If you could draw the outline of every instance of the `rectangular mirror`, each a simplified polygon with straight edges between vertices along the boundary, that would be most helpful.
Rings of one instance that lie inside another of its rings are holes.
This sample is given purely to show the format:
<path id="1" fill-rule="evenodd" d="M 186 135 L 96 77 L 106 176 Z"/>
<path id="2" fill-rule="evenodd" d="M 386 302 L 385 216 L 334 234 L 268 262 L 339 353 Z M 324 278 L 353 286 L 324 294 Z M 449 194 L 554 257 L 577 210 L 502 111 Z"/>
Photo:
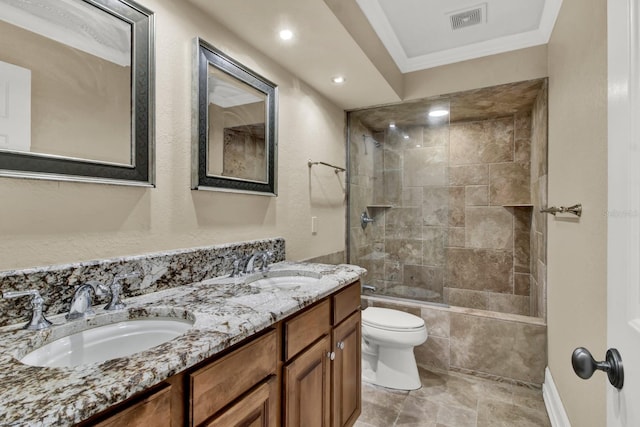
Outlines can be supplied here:
<path id="1" fill-rule="evenodd" d="M 247 192 L 268 195 L 276 195 L 276 103 L 277 89 L 275 85 L 232 59 L 199 38 L 195 42 L 196 58 L 194 82 L 195 87 L 193 164 L 192 189 Z"/>
<path id="2" fill-rule="evenodd" d="M 153 13 L 129 0 L 0 0 L 0 176 L 98 182 L 153 186 Z"/>

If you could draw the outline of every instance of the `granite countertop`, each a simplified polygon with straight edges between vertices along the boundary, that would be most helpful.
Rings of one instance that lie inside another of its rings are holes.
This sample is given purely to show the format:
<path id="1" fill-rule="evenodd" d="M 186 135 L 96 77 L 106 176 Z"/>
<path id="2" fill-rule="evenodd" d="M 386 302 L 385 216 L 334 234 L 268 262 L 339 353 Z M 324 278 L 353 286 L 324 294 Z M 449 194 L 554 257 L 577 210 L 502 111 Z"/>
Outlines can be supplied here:
<path id="1" fill-rule="evenodd" d="M 198 363 L 353 282 L 366 272 L 358 266 L 281 262 L 271 266 L 270 274 L 274 275 L 295 272 L 301 275 L 322 275 L 318 282 L 285 290 L 276 288 L 260 288 L 244 283 L 260 276 L 238 278 L 222 277 L 127 299 L 125 309 L 112 312 L 96 309 L 96 316 L 88 320 L 66 321 L 63 314 L 49 318 L 55 325 L 50 329 L 41 332 L 21 330 L 21 324 L 0 328 L 0 425 L 56 426 L 71 425 L 87 418 Z M 155 317 L 178 317 L 194 321 L 193 327 L 184 334 L 168 342 L 131 356 L 69 368 L 48 368 L 24 365 L 18 360 L 32 350 L 69 333 L 123 320 L 150 316 Z"/>

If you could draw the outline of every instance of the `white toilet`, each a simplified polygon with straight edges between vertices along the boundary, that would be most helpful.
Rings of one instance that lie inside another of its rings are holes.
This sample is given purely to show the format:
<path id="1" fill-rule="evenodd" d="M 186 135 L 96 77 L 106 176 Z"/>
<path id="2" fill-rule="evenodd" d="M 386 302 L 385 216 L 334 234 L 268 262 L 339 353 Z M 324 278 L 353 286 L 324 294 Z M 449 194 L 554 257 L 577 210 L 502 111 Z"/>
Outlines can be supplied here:
<path id="1" fill-rule="evenodd" d="M 421 384 L 414 355 L 413 348 L 425 342 L 428 336 L 426 327 L 423 318 L 401 311 L 376 307 L 369 307 L 362 311 L 362 377 L 363 381 L 389 388 L 404 390 L 414 390 L 420 388 Z"/>

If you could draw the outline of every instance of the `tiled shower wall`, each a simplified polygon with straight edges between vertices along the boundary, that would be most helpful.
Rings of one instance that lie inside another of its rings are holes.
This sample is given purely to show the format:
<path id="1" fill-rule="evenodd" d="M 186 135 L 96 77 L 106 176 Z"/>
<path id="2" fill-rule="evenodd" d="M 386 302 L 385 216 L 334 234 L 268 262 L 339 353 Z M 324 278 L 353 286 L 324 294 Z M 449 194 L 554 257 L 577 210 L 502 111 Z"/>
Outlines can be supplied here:
<path id="1" fill-rule="evenodd" d="M 531 240 L 530 244 L 531 262 L 531 285 L 530 289 L 531 303 L 531 315 L 546 319 L 546 293 L 547 220 L 547 214 L 540 213 L 540 209 L 547 206 L 547 149 L 548 145 L 547 134 L 548 107 L 547 96 L 547 82 L 545 81 L 533 107 L 532 116 L 531 161 L 531 198 L 534 205 L 531 226 Z"/>
<path id="2" fill-rule="evenodd" d="M 505 117 L 435 126 L 397 128 L 374 134 L 354 119 L 350 124 L 351 151 L 350 166 L 352 171 L 350 193 L 350 262 L 368 268 L 367 282 L 375 286 L 378 294 L 521 315 L 539 315 L 544 308 L 544 289 L 541 284 L 544 277 L 544 233 L 542 220 L 532 218 L 532 194 L 536 207 L 545 205 L 546 188 L 546 112 L 544 108 L 546 92 L 538 97 L 533 114 L 529 111 Z M 360 215 L 365 209 L 376 221 L 363 230 L 360 226 Z M 539 173 L 541 163 L 545 164 L 544 174 Z M 532 221 L 539 227 L 532 229 Z"/>
<path id="3" fill-rule="evenodd" d="M 440 370 L 461 372 L 499 381 L 540 387 L 544 380 L 544 371 L 547 359 L 546 352 L 546 326 L 543 319 L 526 316 L 499 313 L 456 307 L 445 307 L 411 301 L 364 296 L 362 305 L 388 308 L 404 311 L 423 318 L 429 333 L 428 339 L 414 350 L 416 360 L 419 365 Z"/>

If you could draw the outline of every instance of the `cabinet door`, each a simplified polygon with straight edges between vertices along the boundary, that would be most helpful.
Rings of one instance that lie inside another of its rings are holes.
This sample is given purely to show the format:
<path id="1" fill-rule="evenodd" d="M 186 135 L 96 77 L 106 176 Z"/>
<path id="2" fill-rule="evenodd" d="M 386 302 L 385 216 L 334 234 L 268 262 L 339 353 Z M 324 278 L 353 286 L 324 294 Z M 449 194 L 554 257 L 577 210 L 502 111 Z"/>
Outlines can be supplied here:
<path id="1" fill-rule="evenodd" d="M 284 378 L 284 415 L 283 426 L 288 427 L 330 427 L 330 416 L 330 336 L 326 335 L 305 351 L 300 354 L 283 368 Z"/>
<path id="2" fill-rule="evenodd" d="M 359 310 L 334 328 L 332 340 L 335 353 L 335 359 L 332 364 L 332 427 L 339 427 L 350 426 L 354 424 L 361 412 L 361 314 Z"/>
<path id="3" fill-rule="evenodd" d="M 263 383 L 256 388 L 213 419 L 203 424 L 205 427 L 276 427 L 276 413 L 278 409 L 277 388 L 277 380 L 275 376 Z"/>

